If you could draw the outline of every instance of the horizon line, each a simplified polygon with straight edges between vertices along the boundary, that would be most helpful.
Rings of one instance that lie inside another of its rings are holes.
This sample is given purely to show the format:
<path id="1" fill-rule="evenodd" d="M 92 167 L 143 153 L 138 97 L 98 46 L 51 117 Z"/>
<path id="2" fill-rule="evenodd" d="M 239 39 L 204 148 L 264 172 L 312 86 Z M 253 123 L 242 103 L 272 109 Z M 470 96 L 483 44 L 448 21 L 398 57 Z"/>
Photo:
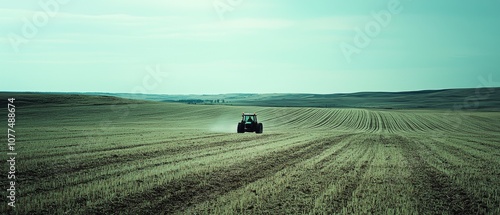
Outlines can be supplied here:
<path id="1" fill-rule="evenodd" d="M 196 95 L 202 95 L 200 96 L 209 95 L 207 96 L 214 95 L 219 95 L 242 94 L 260 95 L 273 94 L 288 94 L 305 95 L 303 94 L 310 95 L 323 95 L 346 94 L 369 93 L 399 93 L 431 91 L 456 90 L 468 90 L 475 89 L 496 88 L 500 88 L 500 87 L 492 87 L 485 86 L 481 87 L 477 87 L 471 88 L 472 87 L 454 88 L 449 88 L 427 89 L 413 90 L 391 91 L 365 91 L 347 92 L 325 93 L 276 93 L 278 92 L 270 93 L 269 92 L 263 93 L 255 93 L 247 92 L 233 93 L 235 92 L 229 93 L 187 93 L 181 94 L 175 93 L 177 94 L 159 93 L 142 93 L 120 92 L 108 92 L 86 91 L 88 92 L 80 91 L 81 92 L 75 91 L 65 91 L 67 92 L 61 91 L 0 91 L 0 93 L 39 93 L 68 94 L 118 94 L 141 95 L 171 95 L 182 96 L 191 95 L 189 96 Z"/>

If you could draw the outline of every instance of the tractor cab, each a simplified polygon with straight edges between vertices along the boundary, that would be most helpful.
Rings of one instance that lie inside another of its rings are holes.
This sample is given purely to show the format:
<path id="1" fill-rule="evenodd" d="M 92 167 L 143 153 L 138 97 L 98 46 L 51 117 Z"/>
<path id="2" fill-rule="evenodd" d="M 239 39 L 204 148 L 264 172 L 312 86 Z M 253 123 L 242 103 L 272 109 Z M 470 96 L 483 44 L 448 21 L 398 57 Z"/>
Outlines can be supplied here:
<path id="1" fill-rule="evenodd" d="M 257 122 L 257 116 L 254 114 L 243 114 L 243 119 L 242 119 L 245 123 L 246 124 L 251 124 L 255 122 Z"/>
<path id="2" fill-rule="evenodd" d="M 258 122 L 257 117 L 257 116 L 254 112 L 253 114 L 247 113 L 243 113 L 241 122 L 238 123 L 237 132 L 240 133 L 250 132 L 261 133 L 263 132 L 263 124 Z"/>

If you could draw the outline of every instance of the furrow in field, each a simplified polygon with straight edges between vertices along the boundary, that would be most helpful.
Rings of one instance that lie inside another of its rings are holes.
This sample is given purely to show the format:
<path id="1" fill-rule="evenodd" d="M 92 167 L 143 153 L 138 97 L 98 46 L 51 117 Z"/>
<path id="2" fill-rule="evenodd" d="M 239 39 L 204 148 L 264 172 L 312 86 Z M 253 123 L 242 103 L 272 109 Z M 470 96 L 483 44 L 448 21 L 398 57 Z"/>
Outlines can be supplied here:
<path id="1" fill-rule="evenodd" d="M 485 213 L 487 209 L 486 204 L 458 185 L 447 175 L 426 161 L 428 158 L 423 155 L 427 149 L 422 147 L 422 143 L 417 142 L 404 138 L 400 135 L 398 146 L 402 148 L 404 154 L 410 166 L 412 173 L 411 183 L 416 189 L 415 197 L 418 203 L 417 208 L 418 212 L 422 214 L 434 213 L 445 214 L 443 213 L 462 214 L 475 214 L 481 211 L 480 213 Z"/>
<path id="2" fill-rule="evenodd" d="M 393 133 L 395 133 L 399 131 L 405 131 L 405 132 L 410 130 L 407 124 L 401 121 L 400 119 L 400 115 L 392 112 L 388 112 L 391 114 L 389 114 L 391 121 L 391 126 L 393 129 Z"/>
<path id="3" fill-rule="evenodd" d="M 330 127 L 332 123 L 331 124 L 333 117 L 333 112 L 329 111 L 330 112 L 325 113 L 323 117 L 322 118 L 318 118 L 315 122 L 310 125 L 312 125 L 311 128 L 321 129 L 323 128 Z"/>
<path id="4" fill-rule="evenodd" d="M 371 123 L 371 119 L 366 115 L 368 115 L 368 111 L 363 109 L 358 109 L 360 110 L 354 110 L 356 111 L 352 114 L 355 114 L 356 117 L 354 121 L 353 122 L 353 127 L 359 130 L 366 131 L 364 132 L 369 132 L 373 129 Z M 374 124 L 373 127 L 375 127 Z"/>
<path id="5" fill-rule="evenodd" d="M 454 122 L 446 119 L 446 116 L 444 116 L 441 114 L 429 114 L 425 116 L 422 117 L 426 120 L 430 121 L 434 127 L 433 130 L 436 131 L 446 131 L 449 127 L 451 123 L 451 125 L 455 124 Z"/>
<path id="6" fill-rule="evenodd" d="M 205 145 L 206 138 L 222 137 L 231 135 L 229 134 L 224 134 L 222 135 L 211 135 L 203 137 L 187 138 L 149 143 L 132 143 L 127 146 L 113 147 L 113 150 L 109 149 L 98 150 L 94 151 L 94 150 L 64 154 L 59 153 L 44 156 L 42 157 L 38 156 L 34 158 L 26 159 L 25 163 L 21 164 L 26 166 L 23 174 L 26 174 L 27 178 L 38 178 L 38 179 L 61 172 L 68 172 L 77 171 L 81 169 L 87 169 L 101 166 L 102 162 L 97 162 L 95 161 L 106 160 L 106 164 L 120 163 L 133 160 L 138 158 L 129 157 L 131 154 L 140 155 L 143 157 L 154 157 L 158 155 L 167 154 L 174 155 L 177 153 L 185 151 L 195 147 L 204 148 L 211 147 L 218 144 L 218 142 L 213 142 Z M 242 141 L 250 141 L 259 138 L 265 137 L 268 135 L 262 135 L 258 137 L 249 137 L 245 140 L 244 138 Z M 63 162 L 67 160 L 71 161 L 73 165 L 66 165 L 68 163 L 61 163 L 61 157 L 67 158 Z M 78 156 L 78 160 L 72 159 L 72 158 Z M 178 145 L 184 142 L 187 143 L 183 145 Z M 193 141 L 198 141 L 198 144 L 194 144 L 195 142 Z M 57 165 L 59 164 L 66 164 L 63 166 Z M 78 162 L 79 160 L 87 162 Z M 192 146 L 188 143 L 193 143 Z"/>
<path id="7" fill-rule="evenodd" d="M 295 127 L 297 126 L 297 122 L 300 121 L 300 120 L 305 113 L 304 114 L 305 111 L 301 108 L 293 108 L 295 109 L 286 110 L 282 113 L 280 117 L 276 119 L 273 123 L 279 127 L 287 126 L 288 127 Z"/>
<path id="8" fill-rule="evenodd" d="M 151 199 L 151 192 L 147 192 L 145 197 L 151 200 L 146 206 L 139 209 L 143 211 L 162 211 L 168 213 L 183 210 L 188 206 L 192 204 L 215 198 L 239 187 L 265 177 L 296 163 L 315 155 L 329 146 L 330 142 L 318 141 L 302 141 L 292 144 L 284 144 L 288 147 L 274 147 L 273 151 L 253 157 L 250 159 L 242 159 L 242 161 L 224 167 L 198 173 L 171 182 L 158 187 L 153 190 L 152 194 L 154 198 Z"/>
<path id="9" fill-rule="evenodd" d="M 227 133 L 225 134 L 215 134 L 209 135 L 201 133 L 199 135 L 187 137 L 183 136 L 174 138 L 170 138 L 170 137 L 166 140 L 147 142 L 138 138 L 137 140 L 145 143 L 138 143 L 133 141 L 121 142 L 114 142 L 110 144 L 102 144 L 102 142 L 98 143 L 103 145 L 92 147 L 88 147 L 88 145 L 83 145 L 85 147 L 74 149 L 76 148 L 71 148 L 63 150 L 54 150 L 48 147 L 47 150 L 39 150 L 39 152 L 35 154 L 29 154 L 22 158 L 28 160 L 37 159 L 51 157 L 56 157 L 69 156 L 81 154 L 88 154 L 99 153 L 109 151 L 113 151 L 137 148 L 148 146 L 148 147 L 156 145 L 167 145 L 173 143 L 187 141 L 203 140 L 207 138 L 213 138 L 227 136 L 232 135 Z M 130 140 L 130 137 L 135 135 L 128 134 L 130 135 L 123 135 L 123 141 Z M 111 136 L 116 139 L 120 139 L 113 135 L 109 134 L 102 137 L 103 140 Z M 36 141 L 27 140 L 28 144 Z M 75 143 L 80 146 L 86 143 Z M 65 145 L 60 145 L 60 148 L 64 146 Z M 118 137 L 122 135 L 118 134 Z"/>
<path id="10" fill-rule="evenodd" d="M 288 112 L 288 110 L 283 108 L 265 108 L 263 109 L 257 113 L 260 118 L 266 120 L 263 122 L 272 122 L 277 120 L 281 118 L 283 113 Z"/>
<path id="11" fill-rule="evenodd" d="M 338 125 L 335 120 L 339 120 L 338 113 L 339 115 L 338 110 L 330 110 L 325 113 L 324 113 L 323 117 L 320 118 L 311 125 L 313 125 L 312 128 L 319 129 L 323 129 L 327 128 L 332 129 L 334 129 L 339 126 Z"/>
<path id="12" fill-rule="evenodd" d="M 384 131 L 393 132 L 390 129 L 389 125 L 390 123 L 388 119 L 387 114 L 386 112 L 378 112 L 378 117 L 380 121 L 381 129 L 378 130 L 380 131 Z"/>
<path id="13" fill-rule="evenodd" d="M 39 132 L 43 135 L 32 137 L 33 136 L 17 138 L 19 141 L 30 142 L 35 142 L 38 144 L 48 143 L 46 144 L 49 145 L 55 140 L 62 140 L 69 141 L 87 139 L 91 136 L 93 138 L 97 139 L 104 138 L 110 135 L 110 133 L 98 132 L 92 132 L 92 134 L 85 134 L 85 131 L 79 131 L 69 132 L 63 129 L 63 132 L 49 129 L 44 128 L 40 128 L 37 132 Z M 136 134 L 140 136 L 141 132 L 133 132 L 130 131 L 126 132 L 122 132 L 118 133 L 112 132 L 113 135 L 118 136 L 129 136 L 132 134 Z M 23 131 L 23 128 L 20 128 L 20 131 Z"/>
<path id="14" fill-rule="evenodd" d="M 400 120 L 408 127 L 408 131 L 417 132 L 415 131 L 420 131 L 419 127 L 415 124 L 411 118 L 411 116 L 404 117 L 406 116 L 403 114 L 402 113 L 399 117 Z"/>
<path id="15" fill-rule="evenodd" d="M 329 122 L 329 123 L 330 128 L 340 128 L 340 127 L 345 120 L 346 120 L 347 116 L 344 112 L 338 109 L 334 109 L 333 111 L 332 109 L 332 118 Z M 326 125 L 328 125 L 327 123 Z"/>
<path id="16" fill-rule="evenodd" d="M 357 122 L 359 121 L 360 115 L 358 110 L 351 110 L 349 116 L 348 120 L 346 122 L 345 127 L 348 129 L 355 129 L 359 130 L 359 128 L 357 126 Z"/>
<path id="17" fill-rule="evenodd" d="M 307 108 L 296 120 L 289 122 L 291 123 L 290 126 L 295 127 L 308 127 L 311 118 L 318 112 L 312 108 Z"/>
<path id="18" fill-rule="evenodd" d="M 419 120 L 418 119 L 418 114 L 417 116 L 413 115 L 410 117 L 409 118 L 408 122 L 411 123 L 414 130 L 415 131 L 419 132 L 426 131 L 426 130 L 422 124 L 423 123 Z"/>
<path id="19" fill-rule="evenodd" d="M 443 130 L 447 128 L 442 124 L 439 121 L 439 117 L 435 115 L 431 115 L 429 114 L 427 115 L 417 115 L 416 117 L 418 121 L 423 122 L 421 123 L 425 126 L 425 130 L 428 131 L 430 131 Z"/>
<path id="20" fill-rule="evenodd" d="M 309 118 L 309 119 L 307 122 L 307 128 L 316 128 L 316 125 L 323 121 L 328 120 L 329 120 L 329 111 L 327 110 L 316 110 Z"/>
<path id="21" fill-rule="evenodd" d="M 371 133 L 375 132 L 378 128 L 378 123 L 376 119 L 369 116 L 371 115 L 369 110 L 360 110 L 362 113 L 360 119 L 357 123 L 358 123 L 358 128 L 362 130 L 364 130 Z M 371 122 L 371 126 L 370 124 Z"/>
<path id="22" fill-rule="evenodd" d="M 381 124 L 381 119 L 379 117 L 378 112 L 374 111 L 367 111 L 367 118 L 369 118 L 371 122 L 371 126 L 367 129 L 372 133 L 375 133 L 381 130 L 382 129 Z"/>
<path id="23" fill-rule="evenodd" d="M 35 178 L 38 180 L 44 180 L 47 184 L 40 183 L 35 189 L 27 189 L 23 190 L 26 194 L 37 193 L 61 189 L 63 185 L 70 185 L 74 186 L 92 182 L 96 180 L 103 180 L 129 173 L 132 171 L 138 171 L 156 167 L 162 165 L 170 165 L 214 155 L 258 146 L 266 143 L 260 140 L 267 140 L 271 143 L 277 141 L 282 141 L 294 138 L 295 136 L 288 136 L 280 137 L 280 135 L 259 135 L 259 137 L 243 138 L 238 139 L 214 140 L 205 144 L 195 147 L 183 150 L 176 150 L 177 154 L 172 154 L 167 151 L 156 150 L 148 153 L 141 151 L 141 153 L 131 152 L 118 156 L 113 155 L 109 156 L 104 155 L 99 159 L 107 161 L 104 164 L 100 162 L 82 162 L 75 165 L 62 164 L 71 169 L 66 169 L 58 165 L 54 165 L 57 172 L 45 170 L 45 175 L 33 175 L 28 173 L 29 177 L 23 177 L 23 183 L 30 183 L 28 179 Z M 80 160 L 89 161 L 94 159 L 84 158 L 79 158 Z M 240 144 L 234 145 L 235 141 Z M 67 180 L 60 180 L 64 178 Z"/>
<path id="24" fill-rule="evenodd" d="M 477 168 L 487 168 L 491 166 L 500 166 L 500 160 L 495 156 L 493 154 L 494 151 L 479 150 L 473 145 L 476 143 L 469 140 L 463 140 L 453 137 L 449 137 L 449 138 L 437 140 L 438 142 L 436 146 L 454 155 L 456 159 L 462 159 L 466 163 Z"/>
<path id="25" fill-rule="evenodd" d="M 313 144 L 317 142 L 323 142 L 324 146 L 322 150 L 293 165 L 289 165 L 281 170 L 232 191 L 215 199 L 210 200 L 184 211 L 185 214 L 214 213 L 220 214 L 228 213 L 239 214 L 250 213 L 254 214 L 271 213 L 275 213 L 292 214 L 307 211 L 312 209 L 313 204 L 309 204 L 319 192 L 333 180 L 332 176 L 341 174 L 333 170 L 323 169 L 327 166 L 347 158 L 344 152 L 352 150 L 351 146 L 353 135 L 338 135 L 327 138 L 314 140 L 307 144 Z M 211 208 L 211 211 L 203 211 L 204 208 Z M 242 196 L 246 196 L 246 198 L 238 198 Z"/>
<path id="26" fill-rule="evenodd" d="M 399 131 L 405 131 L 409 129 L 403 124 L 403 123 L 398 120 L 397 119 L 393 112 L 386 112 L 386 116 L 388 125 L 387 126 L 390 131 L 391 129 L 391 133 L 395 133 Z"/>
<path id="27" fill-rule="evenodd" d="M 236 162 L 243 162 L 251 158 L 255 158 L 259 154 L 271 153 L 270 149 L 284 147 L 299 147 L 303 145 L 300 137 L 296 139 L 296 143 L 285 140 L 275 144 L 267 145 L 273 141 L 257 140 L 254 146 L 243 149 L 210 155 L 195 159 L 191 159 L 171 165 L 159 165 L 143 169 L 137 172 L 138 167 L 133 167 L 127 172 L 116 177 L 109 178 L 105 180 L 94 180 L 87 184 L 80 184 L 64 189 L 64 192 L 52 192 L 32 195 L 29 200 L 31 205 L 39 205 L 43 209 L 53 201 L 62 201 L 60 196 L 73 196 L 70 201 L 66 201 L 65 207 L 60 210 L 65 211 L 73 207 L 82 208 L 82 204 L 100 205 L 100 201 L 104 205 L 117 199 L 123 198 L 127 199 L 133 194 L 144 193 L 146 196 L 154 187 L 165 184 L 188 177 L 187 174 L 200 173 L 207 172 L 213 169 L 219 169 Z M 94 199 L 98 196 L 99 202 L 88 202 L 89 200 Z M 123 164 L 121 168 L 129 168 Z M 94 172 L 89 172 L 85 174 L 91 174 Z M 85 213 L 81 211 L 77 213 Z"/>
<path id="28" fill-rule="evenodd" d="M 331 214 L 335 213 L 346 214 L 411 214 L 416 212 L 415 208 L 416 202 L 412 201 L 414 190 L 409 184 L 410 174 L 407 165 L 403 158 L 402 151 L 396 147 L 397 141 L 395 141 L 392 134 L 379 134 L 375 135 L 363 135 L 366 139 L 360 147 L 365 147 L 369 148 L 369 152 L 359 160 L 364 162 L 366 170 L 358 180 L 358 185 L 352 193 L 350 201 L 342 209 L 331 208 L 325 200 L 336 201 L 329 195 L 331 191 L 326 193 L 318 199 L 315 214 Z"/>
<path id="29" fill-rule="evenodd" d="M 357 126 L 358 119 L 360 118 L 360 114 L 358 114 L 358 110 L 350 110 L 350 112 L 346 121 L 345 122 L 343 127 L 347 129 L 355 129 L 359 130 L 359 128 Z"/>
<path id="30" fill-rule="evenodd" d="M 374 157 L 374 151 L 368 147 L 355 147 L 348 157 L 343 159 L 342 165 L 334 164 L 324 170 L 328 171 L 332 171 L 336 174 L 331 175 L 332 181 L 319 198 L 314 201 L 324 205 L 316 209 L 328 214 L 346 213 L 346 210 L 355 197 L 355 192 L 360 185 L 361 179 L 366 173 L 368 169 L 367 167 L 371 165 Z"/>
<path id="31" fill-rule="evenodd" d="M 316 121 L 320 120 L 325 116 L 324 113 L 325 113 L 324 110 L 311 109 L 311 110 L 307 115 L 303 115 L 302 119 L 304 119 L 298 124 L 298 127 L 303 128 L 312 128 L 312 127 Z"/>
<path id="32" fill-rule="evenodd" d="M 405 121 L 409 126 L 411 131 L 414 131 L 419 132 L 424 130 L 419 126 L 417 121 L 415 120 L 415 116 L 410 115 L 409 117 L 404 118 L 404 116 L 400 117 L 405 120 Z"/>
<path id="33" fill-rule="evenodd" d="M 500 152 L 500 143 L 497 141 L 500 139 L 500 135 L 489 135 L 488 137 L 488 133 L 483 133 L 485 134 L 474 136 L 470 135 L 464 136 L 458 135 L 454 135 L 453 138 L 467 143 L 478 150 L 488 153 Z"/>
<path id="34" fill-rule="evenodd" d="M 498 164 L 498 156 L 493 153 L 496 151 L 482 152 L 469 148 L 470 144 L 468 141 L 460 141 L 455 138 L 447 138 L 431 141 L 425 139 L 419 140 L 420 143 L 432 146 L 431 150 L 435 151 L 443 155 L 445 151 L 448 156 L 445 156 L 444 162 L 433 162 L 433 160 L 428 160 L 430 164 L 445 173 L 448 177 L 453 178 L 455 183 L 482 202 L 481 207 L 477 208 L 477 211 L 489 211 L 495 214 L 493 205 L 500 205 L 500 197 L 496 194 L 500 192 L 500 181 L 496 180 L 500 177 L 500 167 Z M 488 184 L 488 186 L 483 185 Z"/>
<path id="35" fill-rule="evenodd" d="M 347 124 L 352 116 L 349 115 L 349 113 L 353 111 L 350 110 L 348 111 L 339 111 L 337 117 L 338 115 L 338 121 L 334 123 L 337 124 L 334 126 L 340 129 L 346 127 L 343 125 Z"/>

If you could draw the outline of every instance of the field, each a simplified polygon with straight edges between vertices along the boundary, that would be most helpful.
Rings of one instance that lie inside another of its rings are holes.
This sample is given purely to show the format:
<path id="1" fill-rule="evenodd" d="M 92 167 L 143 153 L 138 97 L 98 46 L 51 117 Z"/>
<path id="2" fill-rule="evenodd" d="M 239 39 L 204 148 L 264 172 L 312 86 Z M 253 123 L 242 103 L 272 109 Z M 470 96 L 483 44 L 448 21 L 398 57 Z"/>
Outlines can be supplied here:
<path id="1" fill-rule="evenodd" d="M 344 108 L 264 107 L 208 105 L 194 105 L 127 100 L 112 97 L 57 95 L 17 95 L 16 124 L 17 143 L 18 197 L 14 211 L 1 204 L 0 210 L 15 214 L 79 214 L 316 214 L 500 214 L 500 111 L 396 110 Z M 258 135 L 253 133 L 237 134 L 235 128 L 242 112 L 256 112 L 264 125 L 264 134 Z M 6 196 L 7 181 L 2 179 L 2 194 Z M 2 165 L 2 174 L 8 172 L 7 165 Z"/>

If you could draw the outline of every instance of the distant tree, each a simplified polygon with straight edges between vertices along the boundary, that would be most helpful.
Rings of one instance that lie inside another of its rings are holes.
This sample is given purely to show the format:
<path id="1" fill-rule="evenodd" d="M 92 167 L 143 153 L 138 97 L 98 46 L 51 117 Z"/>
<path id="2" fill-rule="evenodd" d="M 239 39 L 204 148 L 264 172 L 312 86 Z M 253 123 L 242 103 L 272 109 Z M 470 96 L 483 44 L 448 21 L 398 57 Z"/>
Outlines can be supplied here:
<path id="1" fill-rule="evenodd" d="M 225 101 L 226 100 L 222 99 L 222 103 L 225 103 Z"/>
<path id="2" fill-rule="evenodd" d="M 220 100 L 218 99 L 215 101 L 218 103 L 220 103 Z"/>
<path id="3" fill-rule="evenodd" d="M 193 104 L 202 103 L 205 101 L 198 99 L 188 99 L 186 100 L 178 100 L 178 102 L 186 103 L 189 104 Z"/>

